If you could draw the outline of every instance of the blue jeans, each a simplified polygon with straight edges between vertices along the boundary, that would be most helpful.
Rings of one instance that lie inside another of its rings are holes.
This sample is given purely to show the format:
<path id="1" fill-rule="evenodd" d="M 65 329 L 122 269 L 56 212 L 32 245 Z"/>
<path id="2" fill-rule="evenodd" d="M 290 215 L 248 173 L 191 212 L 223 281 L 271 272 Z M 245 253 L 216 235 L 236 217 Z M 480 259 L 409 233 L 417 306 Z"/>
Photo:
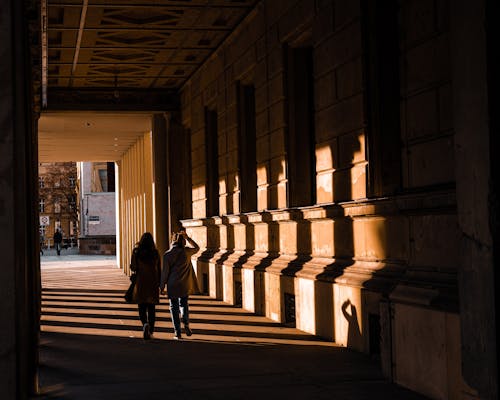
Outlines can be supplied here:
<path id="1" fill-rule="evenodd" d="M 188 296 L 184 297 L 176 298 L 170 298 L 169 303 L 170 301 L 170 311 L 173 325 L 176 333 L 180 333 L 181 332 L 179 312 L 183 322 L 185 326 L 189 325 L 189 315 Z"/>

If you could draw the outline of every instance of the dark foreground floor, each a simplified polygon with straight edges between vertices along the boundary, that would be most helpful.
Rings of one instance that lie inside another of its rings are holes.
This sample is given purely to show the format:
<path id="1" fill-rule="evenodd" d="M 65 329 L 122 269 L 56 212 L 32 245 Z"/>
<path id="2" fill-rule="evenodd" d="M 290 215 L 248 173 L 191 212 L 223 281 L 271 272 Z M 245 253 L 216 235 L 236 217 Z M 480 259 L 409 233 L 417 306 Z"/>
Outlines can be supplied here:
<path id="1" fill-rule="evenodd" d="M 44 288 L 40 360 L 41 399 L 236 399 L 425 399 L 416 394 L 387 382 L 381 375 L 378 363 L 361 354 L 338 347 L 297 330 L 281 326 L 267 319 L 203 296 L 194 296 L 191 302 L 193 337 L 179 341 L 171 340 L 172 330 L 165 298 L 159 308 L 156 339 L 143 341 L 135 307 L 124 303 L 122 299 L 123 290 L 127 285 L 127 279 L 107 262 L 94 258 L 90 260 L 74 258 L 44 263 L 42 270 Z"/>

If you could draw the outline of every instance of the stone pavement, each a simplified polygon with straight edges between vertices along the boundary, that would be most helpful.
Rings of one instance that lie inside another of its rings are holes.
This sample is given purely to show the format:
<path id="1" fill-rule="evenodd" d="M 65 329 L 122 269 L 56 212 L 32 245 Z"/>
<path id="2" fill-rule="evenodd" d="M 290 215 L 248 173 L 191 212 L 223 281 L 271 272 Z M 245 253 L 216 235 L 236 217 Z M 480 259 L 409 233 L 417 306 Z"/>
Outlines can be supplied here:
<path id="1" fill-rule="evenodd" d="M 364 355 L 339 347 L 298 330 L 283 326 L 261 316 L 257 316 L 206 296 L 193 296 L 190 302 L 192 337 L 176 341 L 172 339 L 172 328 L 166 299 L 162 298 L 157 314 L 157 331 L 153 340 L 144 341 L 136 307 L 125 303 L 122 296 L 129 282 L 127 277 L 115 266 L 113 257 L 67 255 L 42 257 L 42 324 L 39 371 L 41 392 L 37 399 L 132 399 L 136 400 L 175 399 L 402 399 L 416 400 L 425 398 L 384 380 L 377 362 Z"/>

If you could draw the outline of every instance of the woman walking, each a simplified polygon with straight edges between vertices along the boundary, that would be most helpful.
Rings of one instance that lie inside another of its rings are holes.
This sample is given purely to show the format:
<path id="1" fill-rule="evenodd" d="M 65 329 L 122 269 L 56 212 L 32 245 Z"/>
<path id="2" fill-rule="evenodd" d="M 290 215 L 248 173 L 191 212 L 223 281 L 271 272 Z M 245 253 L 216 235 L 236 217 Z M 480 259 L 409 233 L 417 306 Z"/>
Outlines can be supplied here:
<path id="1" fill-rule="evenodd" d="M 136 282 L 133 292 L 132 301 L 138 305 L 140 319 L 143 326 L 143 336 L 145 340 L 149 339 L 154 332 L 155 322 L 155 307 L 159 302 L 159 287 L 161 272 L 160 257 L 155 245 L 153 237 L 150 232 L 145 232 L 135 247 L 132 253 L 130 267 L 132 271 L 136 272 Z"/>
<path id="2" fill-rule="evenodd" d="M 171 248 L 163 255 L 163 267 L 161 275 L 161 279 L 160 288 L 163 292 L 165 285 L 167 286 L 167 294 L 169 298 L 171 316 L 174 328 L 174 339 L 181 339 L 180 312 L 186 335 L 191 336 L 192 332 L 189 326 L 189 310 L 188 299 L 189 295 L 199 293 L 198 283 L 191 262 L 191 255 L 199 251 L 199 247 L 184 231 L 172 234 Z M 193 247 L 186 247 L 186 239 L 187 241 Z"/>

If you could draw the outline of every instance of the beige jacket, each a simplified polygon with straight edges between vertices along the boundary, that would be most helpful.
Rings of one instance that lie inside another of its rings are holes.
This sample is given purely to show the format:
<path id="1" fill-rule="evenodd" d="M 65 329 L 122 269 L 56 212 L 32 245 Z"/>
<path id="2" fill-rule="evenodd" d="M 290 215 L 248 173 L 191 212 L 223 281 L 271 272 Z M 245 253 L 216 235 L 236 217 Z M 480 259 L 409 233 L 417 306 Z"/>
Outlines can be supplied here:
<path id="1" fill-rule="evenodd" d="M 192 247 L 184 247 L 174 244 L 163 256 L 163 265 L 160 284 L 160 289 L 163 290 L 166 284 L 167 290 L 167 294 L 169 298 L 185 297 L 191 294 L 195 294 L 200 293 L 197 280 L 191 261 L 191 256 L 199 251 L 199 247 L 191 238 L 187 237 L 186 239 Z"/>

